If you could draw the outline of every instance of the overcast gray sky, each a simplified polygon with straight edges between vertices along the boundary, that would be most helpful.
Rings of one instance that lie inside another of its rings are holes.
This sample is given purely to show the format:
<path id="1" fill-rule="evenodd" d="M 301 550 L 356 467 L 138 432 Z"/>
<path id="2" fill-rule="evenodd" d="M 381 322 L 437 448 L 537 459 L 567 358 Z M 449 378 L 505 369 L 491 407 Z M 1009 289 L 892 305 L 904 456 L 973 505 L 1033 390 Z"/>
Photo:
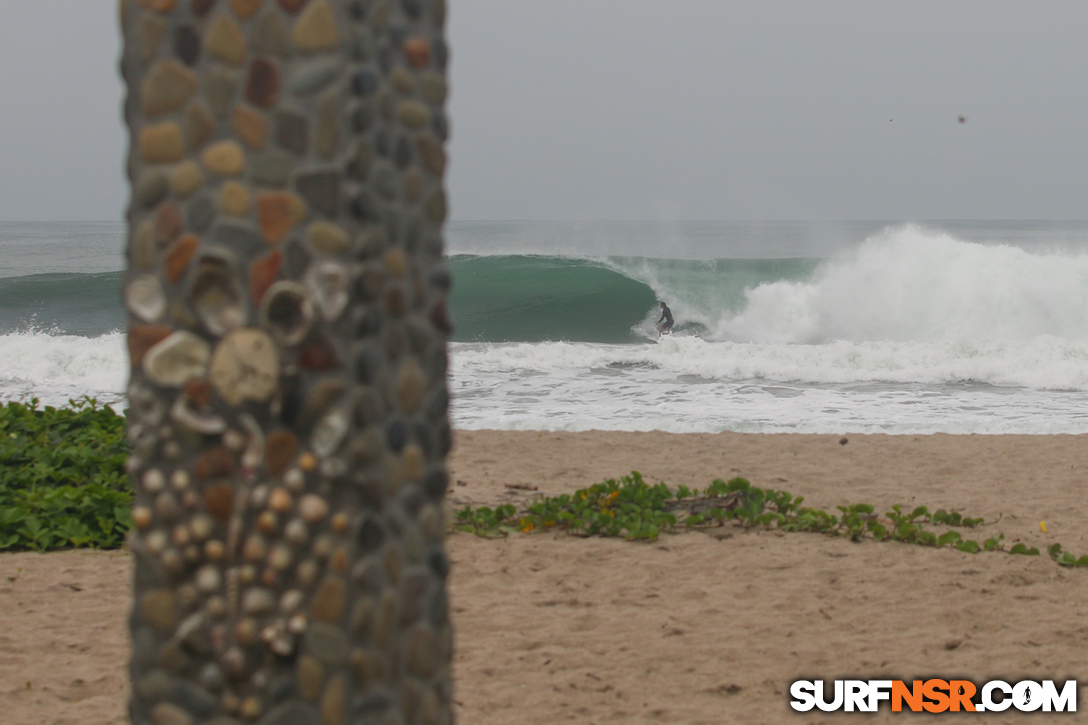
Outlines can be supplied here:
<path id="1" fill-rule="evenodd" d="M 453 219 L 1088 219 L 1088 2 L 951 0 L 889 2 L 810 0 L 450 0 L 452 142 L 449 187 Z M 120 118 L 121 86 L 116 70 L 119 43 L 114 0 L 0 0 L 0 220 L 121 219 L 127 192 L 121 172 L 125 137 Z"/>

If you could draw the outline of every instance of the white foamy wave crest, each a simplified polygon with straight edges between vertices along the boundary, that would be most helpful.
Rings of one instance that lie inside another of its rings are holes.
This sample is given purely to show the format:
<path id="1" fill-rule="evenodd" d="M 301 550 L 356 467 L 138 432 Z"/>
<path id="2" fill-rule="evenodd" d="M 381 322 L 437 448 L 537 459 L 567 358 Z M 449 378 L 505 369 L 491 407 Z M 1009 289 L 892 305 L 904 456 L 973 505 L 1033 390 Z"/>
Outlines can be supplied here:
<path id="1" fill-rule="evenodd" d="M 114 405 L 122 403 L 127 376 L 127 356 L 124 333 L 117 332 L 93 338 L 67 335 L 51 335 L 37 330 L 0 335 L 0 400 L 26 400 L 37 397 L 42 405 L 64 405 L 69 399 L 91 396 L 103 403 Z"/>
<path id="2" fill-rule="evenodd" d="M 810 281 L 766 283 L 748 291 L 745 310 L 709 325 L 712 339 L 757 342 L 819 343 L 837 340 L 870 341 L 1026 340 L 1046 335 L 1073 340 L 1088 340 L 1088 256 L 1034 254 L 1010 246 L 991 246 L 957 240 L 948 235 L 907 226 L 868 240 L 849 257 L 831 260 Z"/>

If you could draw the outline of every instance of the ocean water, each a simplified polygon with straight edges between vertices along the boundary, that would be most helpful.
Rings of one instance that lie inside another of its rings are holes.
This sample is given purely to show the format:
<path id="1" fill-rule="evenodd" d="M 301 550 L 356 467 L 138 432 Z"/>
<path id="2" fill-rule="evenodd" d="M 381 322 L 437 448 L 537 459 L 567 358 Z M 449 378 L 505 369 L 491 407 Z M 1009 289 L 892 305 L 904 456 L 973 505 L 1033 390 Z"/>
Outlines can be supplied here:
<path id="1" fill-rule="evenodd" d="M 466 429 L 722 431 L 848 433 L 1088 433 L 1088 222 L 891 222 L 706 222 L 652 223 L 466 222 L 449 224 L 447 237 L 454 279 L 450 382 L 454 425 Z M 119 288 L 124 228 L 118 223 L 0 224 L 0 398 L 57 404 L 86 394 L 122 407 L 126 369 Z M 674 333 L 655 343 L 659 299 L 667 301 L 677 321 Z"/>

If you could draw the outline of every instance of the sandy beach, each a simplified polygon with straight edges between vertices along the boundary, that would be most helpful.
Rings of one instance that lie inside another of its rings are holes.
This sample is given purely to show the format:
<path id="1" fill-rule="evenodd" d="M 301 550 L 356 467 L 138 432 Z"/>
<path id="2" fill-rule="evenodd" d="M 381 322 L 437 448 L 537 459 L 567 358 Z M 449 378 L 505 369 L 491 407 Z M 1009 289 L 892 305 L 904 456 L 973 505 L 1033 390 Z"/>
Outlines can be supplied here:
<path id="1" fill-rule="evenodd" d="M 455 533 L 447 542 L 455 566 L 450 582 L 457 641 L 455 671 L 457 716 L 461 723 L 814 723 L 851 717 L 791 712 L 788 686 L 794 679 L 960 677 L 973 680 L 1088 679 L 1084 650 L 1088 644 L 1088 570 L 1061 569 L 1046 556 L 975 555 L 892 543 L 855 543 L 816 535 L 753 531 L 728 527 L 664 537 L 648 544 L 543 533 L 492 541 Z M 525 502 L 538 493 L 562 493 L 637 469 L 649 481 L 702 487 L 715 478 L 746 477 L 758 486 L 785 489 L 825 509 L 847 502 L 872 502 L 880 512 L 895 503 L 944 508 L 1000 521 L 976 533 L 980 540 L 996 533 L 1041 549 L 1056 541 L 1077 554 L 1088 553 L 1087 436 L 869 436 L 781 435 L 461 431 L 450 461 L 452 506 Z M 11 725 L 126 723 L 130 567 L 126 553 L 77 551 L 41 555 L 25 553 L 0 555 L 0 609 L 8 620 L 0 635 L 0 685 L 5 711 L 0 720 Z M 1022 722 L 1049 717 L 1013 713 L 973 715 L 977 723 Z M 885 709 L 865 722 L 913 721 L 920 716 L 891 714 Z"/>

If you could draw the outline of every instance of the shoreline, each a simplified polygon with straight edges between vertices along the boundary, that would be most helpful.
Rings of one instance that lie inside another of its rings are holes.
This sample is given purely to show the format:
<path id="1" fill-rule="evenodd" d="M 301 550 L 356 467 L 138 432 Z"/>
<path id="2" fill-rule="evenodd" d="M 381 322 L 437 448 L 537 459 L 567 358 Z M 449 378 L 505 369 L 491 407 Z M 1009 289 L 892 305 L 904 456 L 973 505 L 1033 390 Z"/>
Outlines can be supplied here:
<path id="1" fill-rule="evenodd" d="M 624 721 L 640 723 L 821 722 L 827 715 L 793 713 L 788 706 L 788 683 L 797 678 L 961 676 L 971 680 L 1036 678 L 1088 680 L 1082 652 L 1088 637 L 1079 619 L 1088 611 L 1088 569 L 1063 569 L 1048 558 L 950 550 L 726 527 L 663 537 L 651 544 L 540 533 L 490 541 L 459 533 L 449 536 L 451 605 L 456 634 L 454 699 L 460 722 L 505 724 L 513 717 L 527 723 Z M 787 490 L 826 510 L 847 502 L 919 504 L 995 519 L 979 539 L 997 532 L 1041 549 L 1057 541 L 1078 555 L 1088 552 L 1084 484 L 1088 466 L 1088 436 L 848 435 L 844 446 L 838 436 L 803 434 L 684 434 L 588 432 L 455 431 L 449 498 L 452 506 L 527 502 L 533 495 L 564 493 L 639 469 L 648 482 L 704 488 L 712 479 L 743 476 L 757 486 Z M 0 639 L 0 679 L 12 723 L 126 723 L 130 560 L 123 551 L 0 555 L 0 605 L 10 616 Z M 977 723 L 1019 721 L 1024 715 L 977 714 Z M 885 709 L 867 720 L 897 722 L 919 716 L 892 714 Z"/>

